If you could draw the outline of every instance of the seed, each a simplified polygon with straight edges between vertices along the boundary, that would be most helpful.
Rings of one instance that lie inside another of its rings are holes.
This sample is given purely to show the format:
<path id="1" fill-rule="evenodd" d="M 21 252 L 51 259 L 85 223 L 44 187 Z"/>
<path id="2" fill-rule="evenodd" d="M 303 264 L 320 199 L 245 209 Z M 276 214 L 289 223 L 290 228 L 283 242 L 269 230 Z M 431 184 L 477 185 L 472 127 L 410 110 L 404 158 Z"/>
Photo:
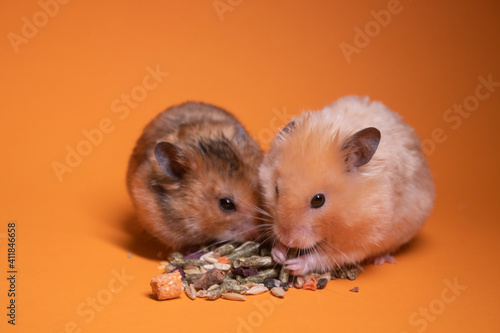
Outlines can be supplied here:
<path id="1" fill-rule="evenodd" d="M 319 276 L 319 279 L 323 279 L 324 278 L 328 280 L 326 281 L 330 281 L 331 279 L 331 274 L 332 273 L 329 272 L 325 273 Z"/>
<path id="2" fill-rule="evenodd" d="M 285 292 L 282 288 L 278 287 L 273 287 L 271 290 L 271 292 L 274 296 L 282 298 L 285 296 Z"/>
<path id="3" fill-rule="evenodd" d="M 355 286 L 355 287 L 349 290 L 349 291 L 354 292 L 359 292 L 359 287 Z"/>
<path id="4" fill-rule="evenodd" d="M 325 278 L 320 278 L 317 283 L 316 287 L 318 288 L 316 289 L 321 289 L 325 288 L 328 282 L 329 281 Z"/>
<path id="5" fill-rule="evenodd" d="M 294 287 L 300 289 L 302 288 L 305 281 L 301 276 L 297 276 L 295 280 L 294 286 L 296 286 Z"/>
<path id="6" fill-rule="evenodd" d="M 263 285 L 262 284 L 258 284 L 245 291 L 245 294 L 250 294 L 255 295 L 263 293 L 268 291 L 269 289 Z"/>
<path id="7" fill-rule="evenodd" d="M 168 263 L 164 264 L 162 268 L 163 268 L 165 273 L 168 273 L 174 270 L 175 268 L 176 270 L 176 266 L 173 265 L 167 262 Z"/>
<path id="8" fill-rule="evenodd" d="M 348 279 L 350 280 L 354 280 L 359 274 L 360 273 L 360 269 L 357 267 L 352 267 L 348 269 L 346 274 Z"/>
<path id="9" fill-rule="evenodd" d="M 272 289 L 274 287 L 280 287 L 282 282 L 276 279 L 268 278 L 264 280 L 263 283 L 268 289 Z"/>
<path id="10" fill-rule="evenodd" d="M 191 275 L 194 274 L 201 274 L 201 273 L 200 269 L 196 266 L 190 265 L 186 265 L 183 270 L 184 270 L 185 274 Z"/>
<path id="11" fill-rule="evenodd" d="M 205 290 L 210 291 L 211 291 L 220 286 L 218 284 L 214 284 L 212 285 L 207 289 Z"/>
<path id="12" fill-rule="evenodd" d="M 188 297 L 192 300 L 196 299 L 196 291 L 192 284 L 185 288 L 185 292 Z"/>
<path id="13" fill-rule="evenodd" d="M 251 288 L 257 284 L 253 282 L 248 282 L 244 284 L 241 285 L 246 287 L 248 288 Z"/>
<path id="14" fill-rule="evenodd" d="M 215 285 L 208 289 L 208 299 L 211 300 L 215 300 L 221 297 L 221 295 L 223 292 L 222 288 L 218 285 Z"/>
<path id="15" fill-rule="evenodd" d="M 213 264 L 214 268 L 220 269 L 221 270 L 228 271 L 231 267 L 231 265 L 229 264 L 224 264 L 217 262 Z"/>
<path id="16" fill-rule="evenodd" d="M 218 262 L 218 257 L 217 260 L 214 256 L 214 252 L 211 251 L 203 255 L 200 259 L 205 261 L 211 264 L 216 264 L 214 263 Z"/>
<path id="17" fill-rule="evenodd" d="M 246 300 L 246 297 L 240 294 L 234 293 L 223 293 L 221 296 L 221 297 L 229 300 L 244 301 Z"/>

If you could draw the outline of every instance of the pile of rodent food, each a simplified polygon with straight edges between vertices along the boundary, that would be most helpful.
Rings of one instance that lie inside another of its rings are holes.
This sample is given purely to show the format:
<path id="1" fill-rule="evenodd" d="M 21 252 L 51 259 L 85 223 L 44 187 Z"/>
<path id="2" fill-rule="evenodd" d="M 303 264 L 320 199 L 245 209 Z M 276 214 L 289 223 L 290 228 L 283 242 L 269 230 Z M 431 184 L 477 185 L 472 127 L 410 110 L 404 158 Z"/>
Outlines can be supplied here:
<path id="1" fill-rule="evenodd" d="M 312 290 L 323 289 L 331 279 L 347 279 L 354 280 L 361 270 L 361 266 L 342 267 L 330 272 L 318 273 L 312 273 L 302 276 L 291 276 L 289 271 L 272 259 L 270 249 L 255 242 L 247 242 L 237 247 L 233 244 L 226 244 L 213 248 L 203 250 L 184 256 L 177 252 L 172 254 L 169 261 L 162 262 L 159 268 L 164 269 L 164 274 L 152 278 L 150 285 L 158 300 L 165 300 L 180 297 L 184 292 L 189 299 L 203 298 L 210 300 L 215 300 L 221 298 L 230 300 L 245 301 L 247 295 L 255 295 L 270 291 L 274 296 L 283 298 L 287 290 L 292 287 L 305 290 Z M 289 259 L 297 256 L 297 249 L 291 249 L 288 254 Z M 355 287 L 350 291 L 357 292 L 359 288 Z"/>

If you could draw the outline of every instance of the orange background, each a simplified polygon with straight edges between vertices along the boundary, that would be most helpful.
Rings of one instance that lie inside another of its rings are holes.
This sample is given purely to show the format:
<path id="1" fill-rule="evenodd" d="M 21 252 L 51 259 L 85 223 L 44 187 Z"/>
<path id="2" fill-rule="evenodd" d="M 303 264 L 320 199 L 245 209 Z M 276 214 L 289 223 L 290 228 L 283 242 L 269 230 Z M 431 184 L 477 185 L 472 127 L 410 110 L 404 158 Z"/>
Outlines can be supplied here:
<path id="1" fill-rule="evenodd" d="M 1 66 L 0 95 L 1 185 L 0 216 L 0 331 L 44 332 L 183 331 L 211 332 L 332 331 L 397 332 L 497 332 L 500 290 L 498 286 L 499 224 L 498 202 L 500 185 L 498 169 L 500 87 L 481 88 L 478 76 L 500 83 L 500 3 L 496 1 L 401 1 L 383 27 L 376 22 L 372 12 L 390 9 L 394 1 L 229 1 L 72 1 L 54 7 L 54 0 L 4 1 L 0 4 Z M 437 186 L 436 206 L 427 224 L 409 248 L 396 256 L 397 265 L 370 266 L 354 281 L 333 281 L 322 291 L 291 290 L 277 305 L 269 294 L 251 297 L 245 302 L 189 300 L 185 297 L 159 303 L 150 297 L 149 279 L 158 273 L 158 247 L 137 231 L 124 180 L 128 157 L 144 125 L 166 107 L 191 99 L 217 104 L 233 112 L 265 148 L 271 133 L 300 111 L 317 109 L 347 94 L 368 95 L 400 113 L 428 145 L 434 131 L 438 136 L 429 158 Z M 17 222 L 17 326 L 7 325 L 7 222 Z M 67 147 L 84 149 L 85 132 L 98 128 L 103 119 L 110 127 L 99 142 L 59 180 L 53 169 L 53 162 L 66 163 Z M 463 116 L 446 121 L 443 117 L 454 104 L 473 103 L 479 90 L 482 100 Z M 163 74 L 154 90 L 140 88 L 149 70 L 158 68 Z M 142 100 L 116 114 L 123 95 L 133 92 Z M 340 49 L 346 43 L 359 48 L 347 58 Z M 356 28 L 370 29 L 368 38 L 356 37 Z M 227 6 L 220 17 L 214 6 L 221 3 Z M 40 12 L 46 2 L 52 17 Z M 35 19 L 39 27 L 22 27 Z M 126 279 L 121 282 L 114 275 L 125 273 Z M 450 282 L 463 288 L 450 291 Z M 361 288 L 357 294 L 348 291 L 354 286 Z"/>

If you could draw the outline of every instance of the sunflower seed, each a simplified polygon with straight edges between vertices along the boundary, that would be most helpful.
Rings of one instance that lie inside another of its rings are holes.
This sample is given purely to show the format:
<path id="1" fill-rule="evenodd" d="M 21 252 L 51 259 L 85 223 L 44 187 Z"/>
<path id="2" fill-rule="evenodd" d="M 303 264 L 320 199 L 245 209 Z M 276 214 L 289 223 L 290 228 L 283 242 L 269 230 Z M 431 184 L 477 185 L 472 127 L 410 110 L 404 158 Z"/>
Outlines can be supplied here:
<path id="1" fill-rule="evenodd" d="M 325 288 L 328 282 L 329 281 L 325 278 L 320 278 L 317 283 L 316 287 L 318 288 L 316 289 L 321 289 Z"/>

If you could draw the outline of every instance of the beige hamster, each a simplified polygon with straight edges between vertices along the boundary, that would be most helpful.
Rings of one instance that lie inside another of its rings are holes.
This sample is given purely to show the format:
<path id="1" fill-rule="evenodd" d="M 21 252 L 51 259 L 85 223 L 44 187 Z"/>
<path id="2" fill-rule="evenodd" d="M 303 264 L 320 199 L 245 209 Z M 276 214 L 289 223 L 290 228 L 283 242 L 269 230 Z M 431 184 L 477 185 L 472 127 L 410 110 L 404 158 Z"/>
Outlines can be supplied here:
<path id="1" fill-rule="evenodd" d="M 391 254 L 416 235 L 432 210 L 434 198 L 434 183 L 419 140 L 411 127 L 402 121 L 401 117 L 379 102 L 370 102 L 367 97 L 348 96 L 340 99 L 320 111 L 304 113 L 293 118 L 290 122 L 274 139 L 260 169 L 260 178 L 264 197 L 265 209 L 272 215 L 275 244 L 272 253 L 275 260 L 286 265 L 294 275 L 304 274 L 313 270 L 327 270 L 344 265 L 372 261 L 376 264 L 395 261 Z M 300 248 L 302 255 L 294 259 L 286 260 L 286 250 L 293 247 Z"/>
<path id="2" fill-rule="evenodd" d="M 147 125 L 138 141 L 130 159 L 127 175 L 127 186 L 139 219 L 145 229 L 169 248 L 175 250 L 186 249 L 193 246 L 220 241 L 243 241 L 252 239 L 257 235 L 259 195 L 258 168 L 263 156 L 263 151 L 233 115 L 222 109 L 212 105 L 194 102 L 188 102 L 170 108 L 160 114 Z"/>

